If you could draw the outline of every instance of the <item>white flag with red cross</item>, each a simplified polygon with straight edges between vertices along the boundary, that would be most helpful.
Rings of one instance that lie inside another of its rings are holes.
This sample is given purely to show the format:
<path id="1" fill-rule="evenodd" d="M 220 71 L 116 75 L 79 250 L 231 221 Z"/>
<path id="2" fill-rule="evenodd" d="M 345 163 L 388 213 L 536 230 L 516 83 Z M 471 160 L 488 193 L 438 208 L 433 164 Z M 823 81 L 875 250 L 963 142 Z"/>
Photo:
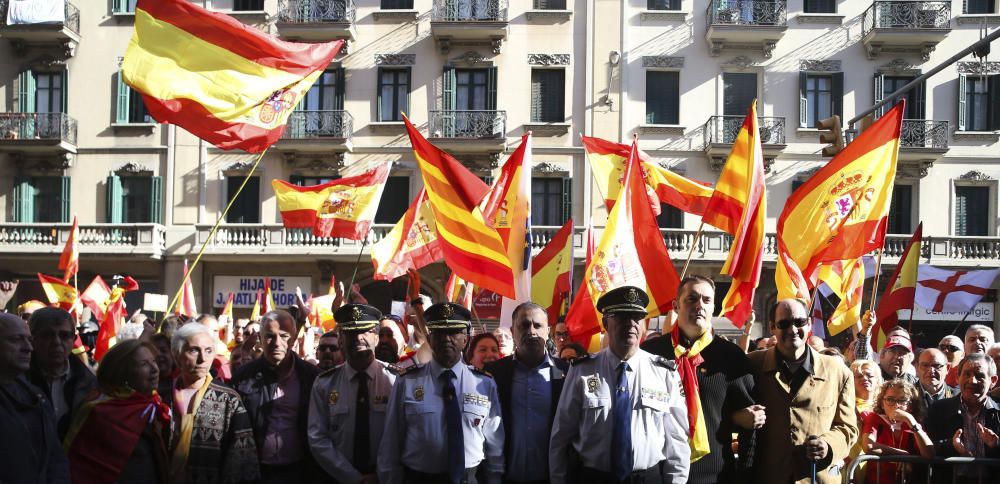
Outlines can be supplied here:
<path id="1" fill-rule="evenodd" d="M 1000 269 L 970 270 L 949 270 L 921 264 L 918 269 L 917 287 L 915 293 L 915 303 L 920 306 L 933 312 L 969 312 L 986 294 L 988 289 L 992 286 L 995 279 L 1000 273 Z"/>

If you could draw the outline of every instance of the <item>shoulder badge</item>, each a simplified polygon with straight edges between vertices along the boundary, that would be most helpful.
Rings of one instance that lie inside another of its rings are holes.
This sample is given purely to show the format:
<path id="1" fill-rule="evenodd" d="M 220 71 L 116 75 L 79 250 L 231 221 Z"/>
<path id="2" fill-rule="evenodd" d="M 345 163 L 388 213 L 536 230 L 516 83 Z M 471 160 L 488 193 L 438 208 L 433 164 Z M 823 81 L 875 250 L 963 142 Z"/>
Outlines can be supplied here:
<path id="1" fill-rule="evenodd" d="M 384 369 L 395 376 L 399 376 L 406 372 L 405 370 L 394 365 L 383 362 L 381 362 Z"/>
<path id="2" fill-rule="evenodd" d="M 333 374 L 339 370 L 344 365 L 340 365 L 321 371 L 317 376 L 317 378 L 329 376 Z"/>
<path id="3" fill-rule="evenodd" d="M 482 375 L 491 378 L 493 378 L 492 374 L 484 370 L 481 370 L 471 365 L 468 365 L 469 370 L 476 374 Z"/>
<path id="4" fill-rule="evenodd" d="M 580 356 L 574 359 L 570 364 L 574 366 L 578 364 L 584 363 L 593 359 L 592 355 L 588 353 L 585 354 Z"/>
<path id="5" fill-rule="evenodd" d="M 409 374 L 414 373 L 424 368 L 425 364 L 416 364 L 411 366 L 400 368 L 402 367 L 392 366 L 398 370 L 397 377 L 401 377 Z"/>
<path id="6" fill-rule="evenodd" d="M 654 363 L 658 365 L 666 368 L 670 370 L 677 370 L 676 362 L 662 357 L 658 357 L 654 359 Z"/>

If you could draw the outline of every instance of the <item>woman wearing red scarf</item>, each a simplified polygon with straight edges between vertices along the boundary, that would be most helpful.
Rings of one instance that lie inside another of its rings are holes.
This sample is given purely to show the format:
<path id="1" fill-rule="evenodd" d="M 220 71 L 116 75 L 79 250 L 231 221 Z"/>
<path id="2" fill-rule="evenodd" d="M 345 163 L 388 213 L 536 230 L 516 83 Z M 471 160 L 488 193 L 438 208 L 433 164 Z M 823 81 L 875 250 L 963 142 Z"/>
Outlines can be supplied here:
<path id="1" fill-rule="evenodd" d="M 169 432 L 170 408 L 163 404 L 155 390 L 158 383 L 159 372 L 155 361 L 156 349 L 151 343 L 140 340 L 130 340 L 115 345 L 104 355 L 97 373 L 98 389 L 100 393 L 81 408 L 66 437 L 66 446 L 74 483 L 167 483 L 168 462 L 164 432 Z"/>

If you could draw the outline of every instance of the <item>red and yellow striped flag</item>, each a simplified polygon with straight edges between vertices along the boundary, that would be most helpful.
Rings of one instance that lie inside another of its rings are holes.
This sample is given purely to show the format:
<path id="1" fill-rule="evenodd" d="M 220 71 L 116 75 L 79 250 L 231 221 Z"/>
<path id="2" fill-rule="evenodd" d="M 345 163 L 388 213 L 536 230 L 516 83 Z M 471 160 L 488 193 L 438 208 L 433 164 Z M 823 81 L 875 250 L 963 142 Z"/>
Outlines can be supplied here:
<path id="1" fill-rule="evenodd" d="M 274 301 L 269 277 L 265 277 L 265 286 L 263 295 L 262 308 L 263 314 L 266 314 L 277 309 Z"/>
<path id="2" fill-rule="evenodd" d="M 404 116 L 406 126 L 434 216 L 437 232 L 446 263 L 454 272 L 467 281 L 505 297 L 514 298 L 515 294 L 513 270 L 502 239 L 495 229 L 487 224 L 479 205 L 489 191 L 489 187 L 454 158 L 427 141 Z"/>
<path id="3" fill-rule="evenodd" d="M 555 324 L 562 312 L 571 287 L 573 260 L 573 221 L 571 217 L 554 235 L 546 245 L 532 260 L 532 270 L 531 301 L 545 308 L 549 318 L 550 324 Z"/>
<path id="4" fill-rule="evenodd" d="M 175 308 L 175 314 L 186 316 L 189 318 L 196 318 L 199 314 L 196 305 L 195 294 L 192 281 L 189 272 L 187 260 L 185 259 L 184 263 L 181 300 Z"/>
<path id="5" fill-rule="evenodd" d="M 124 81 L 142 95 L 149 113 L 159 122 L 175 124 L 222 149 L 241 149 L 258 154 L 279 139 L 291 112 L 341 48 L 344 41 L 312 44 L 287 42 L 277 39 L 222 13 L 211 12 L 184 0 L 139 0 L 135 10 L 135 30 L 125 54 L 121 69 Z"/>
<path id="6" fill-rule="evenodd" d="M 64 270 L 64 281 L 68 283 L 73 276 L 78 273 L 79 267 L 79 229 L 76 216 L 74 215 L 73 221 L 70 233 L 63 251 L 60 258 L 58 269 Z"/>
<path id="7" fill-rule="evenodd" d="M 866 278 L 863 257 L 852 260 L 844 260 L 820 264 L 817 279 L 827 284 L 841 300 L 828 322 L 826 330 L 828 336 L 833 336 L 854 325 L 860 321 L 864 282 Z"/>
<path id="8" fill-rule="evenodd" d="M 373 246 L 371 253 L 374 270 L 373 278 L 377 280 L 391 280 L 406 274 L 408 270 L 417 270 L 427 265 L 442 259 L 444 255 L 439 242 L 433 211 L 427 196 L 426 190 L 422 189 L 403 216 L 386 236 Z"/>
<path id="9" fill-rule="evenodd" d="M 752 104 L 734 143 L 702 220 L 735 236 L 722 272 L 734 278 L 730 288 L 722 303 L 722 314 L 738 327 L 742 327 L 752 310 L 753 298 L 760 279 L 765 238 L 764 228 L 766 199 L 764 162 L 758 124 L 755 100 Z"/>
<path id="10" fill-rule="evenodd" d="M 809 289 L 815 285 L 815 280 L 807 280 L 806 275 L 813 275 L 820 263 L 855 259 L 882 246 L 893 189 L 904 108 L 904 103 L 900 102 L 861 134 L 792 194 L 788 199 L 777 223 L 778 261 L 775 278 L 779 299 L 794 298 L 809 299 Z"/>
<path id="11" fill-rule="evenodd" d="M 43 290 L 50 304 L 57 305 L 61 308 L 68 311 L 75 305 L 78 294 L 77 290 L 59 278 L 53 277 L 38 273 L 37 275 Z"/>
<path id="12" fill-rule="evenodd" d="M 878 352 L 883 348 L 886 338 L 887 330 L 898 324 L 898 310 L 905 309 L 913 310 L 922 240 L 922 221 L 909 242 L 892 276 L 888 282 L 886 289 L 879 301 L 876 313 L 876 327 L 872 328 L 870 341 L 873 349 Z"/>
<path id="13" fill-rule="evenodd" d="M 302 187 L 277 179 L 271 180 L 284 226 L 288 228 L 312 228 L 314 235 L 321 237 L 337 237 L 355 240 L 361 240 L 367 235 L 378 208 L 384 187 L 390 171 L 390 164 L 386 163 L 374 169 L 357 176 L 343 178 L 319 185 Z"/>

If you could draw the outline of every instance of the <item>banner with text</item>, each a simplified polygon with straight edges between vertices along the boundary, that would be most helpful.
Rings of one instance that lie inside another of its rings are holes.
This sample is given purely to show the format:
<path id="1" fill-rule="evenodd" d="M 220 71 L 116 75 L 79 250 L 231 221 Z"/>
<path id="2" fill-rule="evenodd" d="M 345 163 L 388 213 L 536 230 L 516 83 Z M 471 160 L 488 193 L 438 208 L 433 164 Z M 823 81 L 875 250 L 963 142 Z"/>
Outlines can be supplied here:
<path id="1" fill-rule="evenodd" d="M 979 302 L 968 314 L 963 312 L 950 312 L 936 313 L 916 305 L 913 316 L 913 321 L 960 321 L 964 319 L 967 322 L 990 323 L 994 322 L 995 314 L 995 303 L 991 302 Z M 910 310 L 898 310 L 898 316 L 900 323 L 910 319 Z"/>
<path id="2" fill-rule="evenodd" d="M 211 306 L 217 308 L 223 308 L 230 293 L 234 294 L 233 308 L 252 308 L 257 297 L 258 289 L 263 295 L 265 287 L 265 276 L 230 276 L 216 275 L 214 279 Z M 272 295 L 276 306 L 283 309 L 295 305 L 295 288 L 300 287 L 304 298 L 312 291 L 312 278 L 308 276 L 269 276 Z"/>

